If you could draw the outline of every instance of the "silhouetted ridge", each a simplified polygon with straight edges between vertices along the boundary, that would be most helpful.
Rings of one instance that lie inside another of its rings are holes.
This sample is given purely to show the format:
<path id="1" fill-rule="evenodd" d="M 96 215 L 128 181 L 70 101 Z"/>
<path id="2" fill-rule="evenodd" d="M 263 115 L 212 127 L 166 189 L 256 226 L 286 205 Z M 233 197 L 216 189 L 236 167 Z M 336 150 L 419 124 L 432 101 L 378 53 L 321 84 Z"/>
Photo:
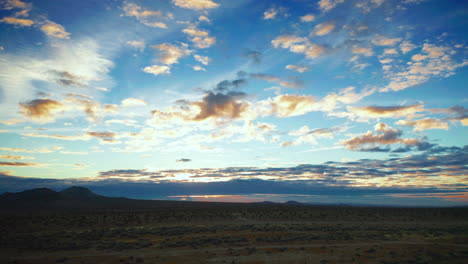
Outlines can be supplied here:
<path id="1" fill-rule="evenodd" d="M 33 189 L 20 192 L 16 193 L 5 193 L 1 195 L 0 194 L 0 199 L 9 201 L 22 200 L 27 201 L 31 200 L 35 201 L 40 200 L 40 201 L 51 200 L 55 200 L 60 198 L 60 197 L 59 193 L 47 188 L 35 188 L 37 189 Z"/>
<path id="2" fill-rule="evenodd" d="M 302 203 L 292 200 L 285 202 L 285 204 L 294 204 L 298 205 L 302 204 Z"/>
<path id="3" fill-rule="evenodd" d="M 85 187 L 84 187 L 75 186 L 68 188 L 59 192 L 59 194 L 65 198 L 78 199 L 85 199 L 96 198 L 101 197 L 101 196 L 94 193 Z"/>

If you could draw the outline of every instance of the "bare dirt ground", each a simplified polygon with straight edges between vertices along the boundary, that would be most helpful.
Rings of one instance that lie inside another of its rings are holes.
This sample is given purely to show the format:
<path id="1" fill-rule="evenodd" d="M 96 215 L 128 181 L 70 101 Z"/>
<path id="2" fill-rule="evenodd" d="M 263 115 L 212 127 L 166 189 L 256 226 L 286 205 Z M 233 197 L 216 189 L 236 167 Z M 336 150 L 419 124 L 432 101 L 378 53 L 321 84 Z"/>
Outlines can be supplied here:
<path id="1" fill-rule="evenodd" d="M 468 263 L 468 210 L 464 208 L 387 208 L 252 204 L 209 204 L 193 203 L 193 206 L 175 206 L 171 208 L 144 210 L 60 210 L 4 212 L 0 213 L 0 263 L 187 263 Z"/>

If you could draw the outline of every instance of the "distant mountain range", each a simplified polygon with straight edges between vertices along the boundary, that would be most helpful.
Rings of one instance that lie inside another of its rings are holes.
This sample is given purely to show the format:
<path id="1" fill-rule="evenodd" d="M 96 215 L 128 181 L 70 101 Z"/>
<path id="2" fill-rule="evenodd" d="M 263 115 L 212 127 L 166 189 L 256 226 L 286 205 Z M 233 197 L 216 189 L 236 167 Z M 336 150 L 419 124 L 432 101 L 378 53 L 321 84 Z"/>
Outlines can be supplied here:
<path id="1" fill-rule="evenodd" d="M 37 209 L 37 210 L 50 209 L 126 209 L 130 208 L 140 210 L 153 209 L 161 209 L 177 207 L 178 208 L 192 208 L 194 207 L 201 208 L 220 205 L 223 206 L 236 206 L 237 203 L 204 202 L 188 201 L 160 200 L 149 200 L 133 199 L 121 197 L 110 197 L 99 195 L 84 187 L 74 186 L 58 192 L 47 188 L 38 188 L 15 193 L 6 192 L 0 195 L 0 209 L 15 210 L 19 210 L 26 209 L 30 210 Z M 251 206 L 282 206 L 291 205 L 314 206 L 363 207 L 406 207 L 404 206 L 391 206 L 363 204 L 329 204 L 303 203 L 291 200 L 283 203 L 268 201 L 250 203 Z"/>
<path id="2" fill-rule="evenodd" d="M 57 192 L 48 188 L 40 188 L 28 190 L 16 193 L 10 193 L 8 192 L 0 195 L 0 201 L 33 201 L 37 202 L 42 201 L 67 200 L 87 200 L 91 199 L 106 198 L 91 192 L 88 188 L 74 186 L 61 191 Z"/>
<path id="3" fill-rule="evenodd" d="M 126 208 L 136 204 L 145 207 L 155 201 L 136 200 L 120 197 L 108 197 L 96 194 L 86 188 L 74 186 L 58 192 L 47 188 L 38 188 L 15 193 L 10 193 L 8 192 L 0 195 L 0 207 L 6 209 L 55 209 L 59 208 L 72 209 L 101 208 Z"/>
<path id="4" fill-rule="evenodd" d="M 86 188 L 74 186 L 58 192 L 47 188 L 38 188 L 15 193 L 5 193 L 0 195 L 0 209 L 15 210 L 53 210 L 58 209 L 62 210 L 87 209 L 121 209 L 144 210 L 148 209 L 153 210 L 164 210 L 168 208 L 172 209 L 176 207 L 180 209 L 187 208 L 203 208 L 215 206 L 221 206 L 225 207 L 234 206 L 239 206 L 234 203 L 204 202 L 186 201 L 160 200 L 147 200 L 133 199 L 121 197 L 110 197 L 99 195 Z M 277 206 L 277 203 L 271 203 L 271 206 Z M 256 206 L 253 202 L 251 205 Z"/>

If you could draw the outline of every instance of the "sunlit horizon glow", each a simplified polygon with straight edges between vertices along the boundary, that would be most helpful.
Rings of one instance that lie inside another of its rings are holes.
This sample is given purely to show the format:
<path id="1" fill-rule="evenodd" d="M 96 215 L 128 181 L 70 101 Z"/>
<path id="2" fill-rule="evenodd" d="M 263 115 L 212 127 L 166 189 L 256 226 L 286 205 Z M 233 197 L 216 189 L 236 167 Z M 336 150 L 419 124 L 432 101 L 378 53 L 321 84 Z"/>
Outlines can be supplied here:
<path id="1" fill-rule="evenodd" d="M 468 94 L 466 90 L 468 57 L 466 15 L 467 7 L 462 1 L 410 0 L 278 1 L 228 0 L 98 1 L 61 1 L 0 0 L 0 191 L 18 191 L 39 187 L 59 189 L 74 185 L 85 186 L 107 195 L 154 199 L 160 198 L 254 202 L 260 199 L 282 201 L 304 194 L 303 202 L 448 206 L 468 205 Z"/>

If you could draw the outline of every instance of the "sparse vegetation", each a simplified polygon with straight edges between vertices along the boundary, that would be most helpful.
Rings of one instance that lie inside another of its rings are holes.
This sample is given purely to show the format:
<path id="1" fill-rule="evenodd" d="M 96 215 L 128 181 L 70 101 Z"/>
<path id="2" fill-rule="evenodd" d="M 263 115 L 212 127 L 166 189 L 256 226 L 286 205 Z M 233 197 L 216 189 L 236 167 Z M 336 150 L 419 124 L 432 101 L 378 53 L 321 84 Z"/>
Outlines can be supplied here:
<path id="1" fill-rule="evenodd" d="M 127 201 L 127 207 L 73 208 L 50 208 L 21 210 L 12 208 L 0 211 L 0 263 L 130 263 L 461 263 L 468 258 L 468 210 L 464 208 L 382 208 L 296 205 L 292 204 L 233 204 L 159 201 L 150 204 L 146 201 L 133 201 L 133 206 Z"/>

